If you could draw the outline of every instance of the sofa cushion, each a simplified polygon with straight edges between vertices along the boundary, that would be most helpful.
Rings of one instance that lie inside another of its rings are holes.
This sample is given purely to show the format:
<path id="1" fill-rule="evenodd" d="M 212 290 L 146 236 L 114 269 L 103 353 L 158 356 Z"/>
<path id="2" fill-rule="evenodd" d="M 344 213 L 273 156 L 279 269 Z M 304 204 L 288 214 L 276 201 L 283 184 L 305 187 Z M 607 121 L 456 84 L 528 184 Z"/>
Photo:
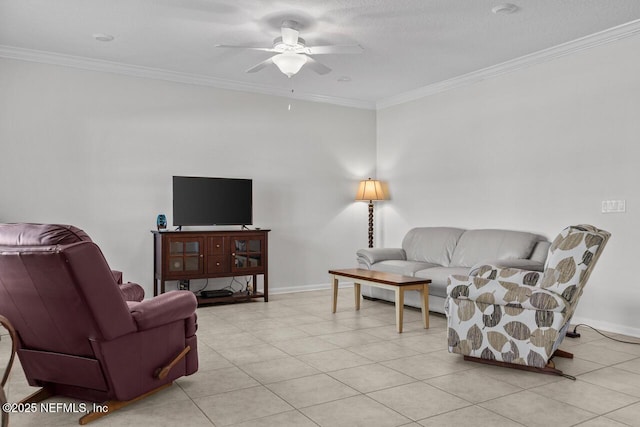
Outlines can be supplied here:
<path id="1" fill-rule="evenodd" d="M 411 229 L 405 236 L 402 243 L 402 247 L 405 251 L 407 260 L 425 262 L 441 266 L 448 266 L 457 243 L 460 237 L 465 233 L 463 229 L 447 227 L 421 227 Z"/>
<path id="2" fill-rule="evenodd" d="M 453 254 L 450 265 L 458 267 L 470 267 L 479 262 L 486 260 L 517 259 L 522 259 L 529 258 L 539 238 L 535 235 L 531 233 L 505 230 L 470 230 L 465 232 L 460 238 Z"/>
<path id="3" fill-rule="evenodd" d="M 415 273 L 415 277 L 430 279 L 431 283 L 429 286 L 429 294 L 434 296 L 445 297 L 447 296 L 446 290 L 448 283 L 448 279 L 450 275 L 468 275 L 469 268 L 465 267 L 435 267 L 418 271 Z"/>
<path id="4" fill-rule="evenodd" d="M 414 276 L 415 272 L 421 270 L 428 269 L 437 266 L 434 264 L 414 261 L 392 260 L 387 260 L 376 263 L 372 265 L 371 270 L 380 271 L 404 275 L 407 276 Z"/>

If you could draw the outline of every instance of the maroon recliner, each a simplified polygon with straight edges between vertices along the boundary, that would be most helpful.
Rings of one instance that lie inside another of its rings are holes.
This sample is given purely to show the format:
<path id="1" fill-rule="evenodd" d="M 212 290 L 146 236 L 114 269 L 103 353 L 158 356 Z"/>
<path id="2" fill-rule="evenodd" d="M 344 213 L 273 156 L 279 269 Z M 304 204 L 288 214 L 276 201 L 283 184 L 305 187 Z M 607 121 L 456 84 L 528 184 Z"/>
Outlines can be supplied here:
<path id="1" fill-rule="evenodd" d="M 171 291 L 149 300 L 140 301 L 144 293 L 137 284 L 118 285 L 118 274 L 111 271 L 101 251 L 82 230 L 71 226 L 35 224 L 0 224 L 0 313 L 10 320 L 18 334 L 18 354 L 29 385 L 44 387 L 40 391 L 27 398 L 23 402 L 36 402 L 53 395 L 62 395 L 93 402 L 105 402 L 112 411 L 170 385 L 177 378 L 195 373 L 198 367 L 195 309 L 198 305 L 195 297 L 190 291 Z M 93 412 L 79 420 L 83 424 L 106 414 Z"/>

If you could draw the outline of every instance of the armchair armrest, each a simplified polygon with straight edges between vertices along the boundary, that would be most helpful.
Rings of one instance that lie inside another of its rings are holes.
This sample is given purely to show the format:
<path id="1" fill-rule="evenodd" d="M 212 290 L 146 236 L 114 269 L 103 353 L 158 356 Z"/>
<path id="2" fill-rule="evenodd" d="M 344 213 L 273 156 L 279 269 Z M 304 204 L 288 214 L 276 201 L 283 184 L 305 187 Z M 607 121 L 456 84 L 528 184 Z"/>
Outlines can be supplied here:
<path id="1" fill-rule="evenodd" d="M 357 257 L 358 261 L 370 267 L 374 263 L 386 260 L 406 260 L 406 254 L 403 248 L 369 248 L 367 249 L 359 249 L 357 252 Z"/>
<path id="2" fill-rule="evenodd" d="M 513 267 L 502 267 L 489 264 L 480 266 L 476 269 L 475 274 L 470 273 L 469 276 L 475 276 L 487 279 L 503 279 L 513 283 L 532 286 L 537 286 L 543 275 L 537 271 L 532 271 L 528 269 L 524 269 Z"/>
<path id="3" fill-rule="evenodd" d="M 465 299 L 481 303 L 490 304 L 535 310 L 541 310 L 559 312 L 564 312 L 571 304 L 560 295 L 550 290 L 511 281 L 514 276 L 510 276 L 509 281 L 505 280 L 489 279 L 481 277 L 473 277 L 453 275 L 449 277 L 449 283 L 447 287 L 447 297 L 455 299 Z M 522 273 L 526 270 L 518 270 Z"/>
<path id="4" fill-rule="evenodd" d="M 121 271 L 115 270 L 111 270 L 112 275 L 117 284 L 119 284 L 119 285 L 123 283 L 123 274 Z"/>
<path id="5" fill-rule="evenodd" d="M 145 330 L 173 322 L 179 320 L 188 318 L 193 315 L 197 307 L 197 300 L 194 294 L 188 291 L 171 291 L 155 297 L 152 299 L 130 304 L 130 311 L 137 325 L 139 330 Z"/>
<path id="6" fill-rule="evenodd" d="M 503 260 L 488 260 L 480 262 L 471 267 L 469 275 L 472 276 L 480 275 L 480 270 L 487 265 L 494 269 L 515 269 L 526 270 L 530 272 L 543 272 L 545 263 L 528 259 L 505 259 Z"/>
<path id="7" fill-rule="evenodd" d="M 125 301 L 135 301 L 139 302 L 143 300 L 145 295 L 144 289 L 139 285 L 135 283 L 129 282 L 128 283 L 120 284 L 119 287 L 124 297 Z"/>

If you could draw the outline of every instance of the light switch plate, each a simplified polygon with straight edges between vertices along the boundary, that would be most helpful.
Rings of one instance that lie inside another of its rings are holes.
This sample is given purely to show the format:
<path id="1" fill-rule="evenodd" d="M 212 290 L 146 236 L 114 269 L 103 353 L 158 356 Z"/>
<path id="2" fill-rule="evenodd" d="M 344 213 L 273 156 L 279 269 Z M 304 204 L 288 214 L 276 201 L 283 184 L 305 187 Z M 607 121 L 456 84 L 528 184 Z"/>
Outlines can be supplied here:
<path id="1" fill-rule="evenodd" d="M 622 213 L 626 212 L 626 200 L 606 200 L 602 202 L 602 213 Z"/>

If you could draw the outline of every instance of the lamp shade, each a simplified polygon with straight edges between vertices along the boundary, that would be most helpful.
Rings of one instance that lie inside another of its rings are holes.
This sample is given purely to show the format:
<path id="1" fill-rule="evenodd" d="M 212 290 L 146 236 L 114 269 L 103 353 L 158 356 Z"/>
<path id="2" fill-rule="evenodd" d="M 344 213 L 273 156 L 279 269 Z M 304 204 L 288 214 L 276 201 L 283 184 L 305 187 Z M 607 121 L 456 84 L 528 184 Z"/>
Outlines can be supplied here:
<path id="1" fill-rule="evenodd" d="M 380 181 L 369 178 L 368 180 L 364 180 L 360 182 L 358 190 L 356 196 L 355 200 L 359 201 L 362 200 L 367 201 L 386 200 L 386 194 L 385 194 Z"/>
<path id="2" fill-rule="evenodd" d="M 276 55 L 272 58 L 273 63 L 279 68 L 281 72 L 288 76 L 289 78 L 299 72 L 301 68 L 306 62 L 306 56 L 292 52 L 285 52 L 280 54 Z"/>

